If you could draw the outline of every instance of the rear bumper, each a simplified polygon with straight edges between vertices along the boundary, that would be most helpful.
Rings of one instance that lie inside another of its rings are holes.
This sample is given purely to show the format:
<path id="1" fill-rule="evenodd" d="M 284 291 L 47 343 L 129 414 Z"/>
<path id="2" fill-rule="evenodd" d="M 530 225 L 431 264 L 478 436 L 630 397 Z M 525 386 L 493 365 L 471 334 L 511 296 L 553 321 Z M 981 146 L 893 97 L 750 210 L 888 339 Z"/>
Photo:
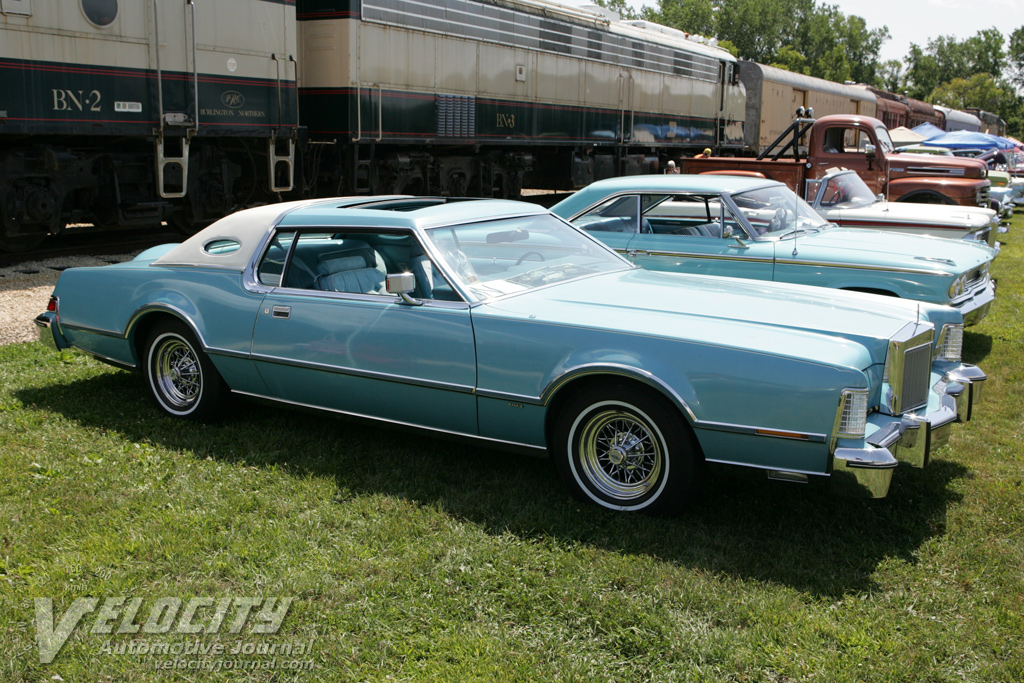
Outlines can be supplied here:
<path id="1" fill-rule="evenodd" d="M 63 350 L 71 347 L 71 345 L 64 337 L 60 329 L 58 314 L 48 311 L 41 314 L 34 319 L 39 337 L 39 340 L 44 344 L 54 350 Z"/>

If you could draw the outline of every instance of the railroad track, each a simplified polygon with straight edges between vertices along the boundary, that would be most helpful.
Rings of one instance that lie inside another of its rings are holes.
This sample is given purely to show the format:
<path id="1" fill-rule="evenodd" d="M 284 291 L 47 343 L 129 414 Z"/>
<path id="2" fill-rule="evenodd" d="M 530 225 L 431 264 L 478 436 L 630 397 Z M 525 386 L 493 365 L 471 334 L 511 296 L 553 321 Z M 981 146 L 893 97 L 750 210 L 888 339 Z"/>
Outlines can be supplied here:
<path id="1" fill-rule="evenodd" d="M 109 231 L 93 231 L 89 225 L 80 227 L 69 227 L 64 233 L 47 237 L 39 247 L 22 252 L 0 252 L 0 268 L 15 266 L 25 263 L 68 256 L 116 254 L 135 251 L 170 242 L 178 242 L 184 239 L 181 234 L 168 227 L 152 228 L 138 228 Z"/>

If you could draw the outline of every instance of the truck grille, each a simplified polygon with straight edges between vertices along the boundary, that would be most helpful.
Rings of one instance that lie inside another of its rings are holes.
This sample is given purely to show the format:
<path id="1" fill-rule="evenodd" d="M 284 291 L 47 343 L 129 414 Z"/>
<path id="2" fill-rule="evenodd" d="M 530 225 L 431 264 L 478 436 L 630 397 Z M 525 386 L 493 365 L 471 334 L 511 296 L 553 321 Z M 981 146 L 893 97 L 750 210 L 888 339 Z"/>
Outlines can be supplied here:
<path id="1" fill-rule="evenodd" d="M 990 208 L 990 186 L 985 186 L 985 187 L 977 190 L 976 200 L 979 207 L 984 208 Z"/>

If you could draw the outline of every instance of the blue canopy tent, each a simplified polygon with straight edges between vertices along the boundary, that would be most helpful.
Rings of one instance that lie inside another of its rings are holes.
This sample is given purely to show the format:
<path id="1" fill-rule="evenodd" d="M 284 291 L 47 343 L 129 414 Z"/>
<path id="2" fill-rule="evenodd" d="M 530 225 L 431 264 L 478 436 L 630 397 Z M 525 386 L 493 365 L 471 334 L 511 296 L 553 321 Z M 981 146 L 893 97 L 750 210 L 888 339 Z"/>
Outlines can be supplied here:
<path id="1" fill-rule="evenodd" d="M 1016 146 L 1006 138 L 984 133 L 959 130 L 927 138 L 919 144 L 929 146 L 944 147 L 950 149 L 1012 149 Z"/>
<path id="2" fill-rule="evenodd" d="M 921 135 L 926 139 L 945 134 L 945 131 L 931 123 L 925 122 L 911 129 L 916 133 Z"/>

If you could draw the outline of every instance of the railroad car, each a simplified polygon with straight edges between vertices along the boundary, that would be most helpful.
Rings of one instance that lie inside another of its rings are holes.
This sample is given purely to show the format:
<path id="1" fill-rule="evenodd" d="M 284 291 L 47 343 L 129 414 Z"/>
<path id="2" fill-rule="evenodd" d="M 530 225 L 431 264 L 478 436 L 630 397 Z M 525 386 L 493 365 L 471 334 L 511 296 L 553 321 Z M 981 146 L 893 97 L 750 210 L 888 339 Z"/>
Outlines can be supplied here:
<path id="1" fill-rule="evenodd" d="M 647 22 L 622 22 L 612 15 L 541 0 L 448 0 L 437 4 L 406 0 L 299 0 L 299 100 L 312 151 L 303 165 L 304 180 L 316 194 L 397 192 L 516 197 L 521 186 L 571 189 L 604 177 L 656 171 L 669 157 L 708 148 L 741 150 L 745 95 L 736 75 L 736 59 L 705 40 Z"/>
<path id="2" fill-rule="evenodd" d="M 943 116 L 943 122 L 940 126 L 944 131 L 951 132 L 958 130 L 965 130 L 973 132 L 977 132 L 981 130 L 981 120 L 975 115 L 962 111 L 952 109 L 938 105 L 933 105 L 935 110 Z"/>
<path id="3" fill-rule="evenodd" d="M 996 114 L 976 108 L 966 108 L 964 111 L 969 114 L 976 116 L 980 122 L 980 126 L 979 131 L 989 134 L 999 136 L 1005 136 L 1007 125 L 1005 121 Z"/>
<path id="4" fill-rule="evenodd" d="M 749 61 L 740 61 L 739 66 L 739 77 L 746 90 L 746 110 L 744 132 L 745 149 L 748 153 L 757 154 L 769 147 L 793 122 L 794 113 L 799 108 L 812 109 L 816 117 L 837 114 L 876 116 L 876 96 L 862 87 L 840 84 Z"/>
<path id="5" fill-rule="evenodd" d="M 932 105 L 923 101 L 912 98 L 906 98 L 910 109 L 908 123 L 905 125 L 909 128 L 913 128 L 924 123 L 930 123 L 940 128 L 945 124 L 945 116 Z"/>
<path id="6" fill-rule="evenodd" d="M 103 227 L 159 224 L 164 219 L 191 230 L 247 204 L 270 200 L 291 188 L 298 121 L 295 80 L 297 45 L 294 0 L 158 0 L 129 2 L 122 0 L 4 0 L 0 6 L 0 226 L 0 250 L 29 249 L 49 233 L 58 233 L 70 222 L 87 221 Z"/>
<path id="7" fill-rule="evenodd" d="M 870 86 L 858 86 L 864 88 L 876 96 L 876 112 L 875 117 L 881 120 L 890 130 L 895 128 L 908 126 L 911 108 L 907 96 L 895 94 Z"/>

